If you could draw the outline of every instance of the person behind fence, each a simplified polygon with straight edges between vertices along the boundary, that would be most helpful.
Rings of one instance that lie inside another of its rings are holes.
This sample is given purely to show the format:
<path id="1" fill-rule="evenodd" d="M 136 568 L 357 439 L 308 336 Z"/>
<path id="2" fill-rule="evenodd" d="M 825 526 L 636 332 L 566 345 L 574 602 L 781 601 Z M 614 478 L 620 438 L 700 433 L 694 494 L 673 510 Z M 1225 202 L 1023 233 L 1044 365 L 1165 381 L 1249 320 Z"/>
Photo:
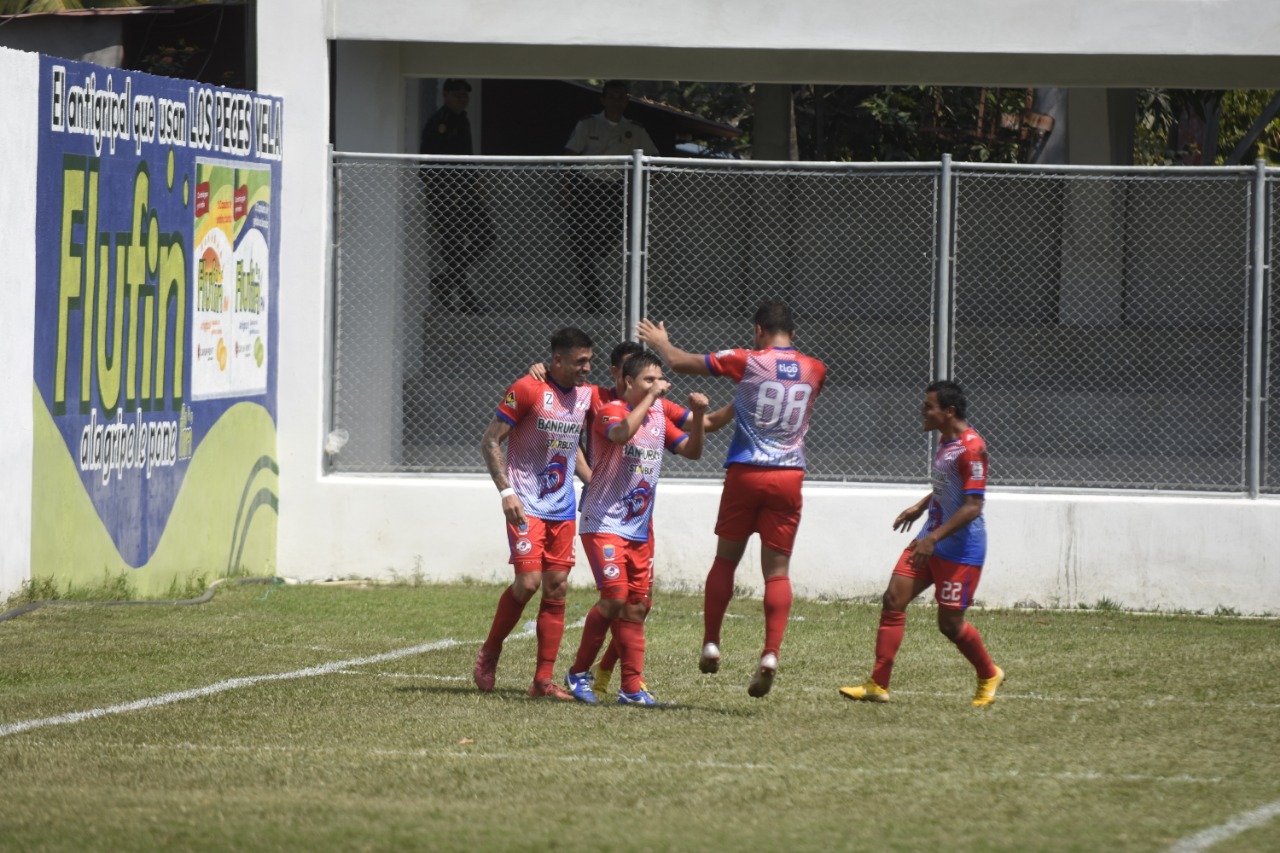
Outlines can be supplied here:
<path id="1" fill-rule="evenodd" d="M 583 310 L 589 313 L 600 313 L 604 307 L 605 290 L 597 271 L 597 262 L 615 249 L 626 246 L 626 171 L 615 167 L 605 168 L 575 169 L 568 180 L 566 196 L 576 276 Z M 637 148 L 650 156 L 657 156 L 658 149 L 644 128 L 623 116 L 629 101 L 629 83 L 620 79 L 604 83 L 600 100 L 604 111 L 579 120 L 565 146 L 565 153 L 577 156 L 631 155 Z M 617 287 L 608 291 L 621 306 L 621 279 L 617 278 Z"/>
<path id="2" fill-rule="evenodd" d="M 801 489 L 806 468 L 805 438 L 815 402 L 825 383 L 827 369 L 822 361 L 798 352 L 793 345 L 795 327 L 790 308 L 778 299 L 761 302 L 753 318 L 755 350 L 727 349 L 704 356 L 686 352 L 671 344 L 665 324 L 643 319 L 637 326 L 637 337 L 660 354 L 678 374 L 727 376 L 737 385 L 733 402 L 736 424 L 726 463 L 726 472 L 715 532 L 718 538 L 716 554 L 704 588 L 704 639 L 698 667 L 704 673 L 718 672 L 721 660 L 720 632 L 733 591 L 736 570 L 753 532 L 760 535 L 764 597 L 765 637 L 759 664 L 748 686 L 748 695 L 759 698 L 769 694 L 778 668 L 778 657 L 792 603 L 792 588 L 789 578 L 790 560 L 802 510 Z"/>
<path id="3" fill-rule="evenodd" d="M 883 603 L 875 644 L 875 663 L 870 678 L 862 685 L 839 688 L 840 694 L 852 700 L 886 702 L 893 665 L 904 635 L 907 605 L 932 584 L 935 589 L 938 628 L 975 668 L 978 683 L 972 705 L 979 708 L 991 705 L 1006 674 L 992 662 L 979 631 L 964 619 L 977 588 L 985 558 L 986 537 L 983 513 L 985 490 L 989 475 L 988 454 L 984 439 L 967 424 L 967 402 L 961 386 L 949 381 L 938 381 L 928 385 L 921 411 L 923 431 L 938 431 L 941 439 L 931 467 L 932 492 L 896 516 L 893 529 L 905 532 L 928 510 L 928 518 L 919 534 L 907 546 L 894 567 Z"/>
<path id="4" fill-rule="evenodd" d="M 577 471 L 587 472 L 580 462 L 580 437 L 594 391 L 584 382 L 592 366 L 593 341 L 578 328 L 565 327 L 551 336 L 552 359 L 545 382 L 524 375 L 508 387 L 481 439 L 480 451 L 490 475 L 499 492 L 515 579 L 501 594 L 488 635 L 477 654 L 472 677 L 482 693 L 493 691 L 497 665 L 505 641 L 519 621 L 529 600 L 542 588 L 536 624 L 537 656 L 535 676 L 527 695 L 573 701 L 573 697 L 553 681 L 553 671 L 564 631 L 565 600 L 569 573 L 575 561 L 576 497 L 573 480 Z M 505 462 L 500 444 L 508 442 Z"/>
<path id="5" fill-rule="evenodd" d="M 476 170 L 455 164 L 428 164 L 422 169 L 428 209 L 435 229 L 438 248 L 438 259 L 431 280 L 431 294 L 445 310 L 474 314 L 483 312 L 482 306 L 468 280 L 471 270 L 493 245 L 495 236 L 492 218 L 479 190 Z M 469 156 L 473 154 L 472 132 L 467 110 L 472 86 L 464 79 L 451 78 L 444 81 L 442 88 L 444 103 L 423 125 L 419 153 L 432 155 Z"/>

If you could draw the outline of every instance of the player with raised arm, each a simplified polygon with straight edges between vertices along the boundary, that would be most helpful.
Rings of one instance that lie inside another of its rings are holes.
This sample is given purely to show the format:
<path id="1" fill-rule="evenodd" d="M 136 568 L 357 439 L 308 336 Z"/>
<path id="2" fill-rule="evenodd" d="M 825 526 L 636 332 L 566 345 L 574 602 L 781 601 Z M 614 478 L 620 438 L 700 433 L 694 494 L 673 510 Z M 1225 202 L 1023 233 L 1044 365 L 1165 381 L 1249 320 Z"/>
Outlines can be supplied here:
<path id="1" fill-rule="evenodd" d="M 922 530 L 903 552 L 895 566 L 885 594 L 875 646 L 875 664 L 870 678 L 863 685 L 840 688 L 839 693 L 853 700 L 889 702 L 889 685 L 893 665 L 904 634 L 907 605 L 932 584 L 935 588 L 938 628 L 976 669 L 977 689 L 971 705 L 978 707 L 991 705 L 1006 674 L 992 662 L 979 632 L 964 618 L 979 582 L 986 551 L 986 535 L 983 513 L 986 484 L 989 475 L 987 446 L 980 435 L 966 422 L 967 402 L 961 387 L 951 381 L 938 381 L 928 385 L 921 411 L 923 431 L 939 431 L 940 441 L 931 468 L 932 491 L 925 498 L 898 514 L 893 529 L 905 532 L 928 510 L 928 518 Z"/>
<path id="2" fill-rule="evenodd" d="M 477 655 L 473 677 L 481 692 L 490 692 L 495 685 L 497 663 L 505 640 L 517 624 L 529 599 L 541 588 L 542 594 L 536 623 L 537 665 L 529 696 L 573 700 L 553 679 L 553 669 L 564 631 L 564 613 L 568 576 L 574 562 L 576 497 L 573 482 L 579 454 L 579 439 L 594 393 L 584 382 L 591 368 L 593 342 L 579 329 L 569 327 L 557 331 L 551 338 L 552 361 L 544 382 L 525 376 L 515 381 L 507 390 L 483 436 L 480 451 L 501 498 L 515 580 L 501 595 L 488 636 Z M 504 463 L 501 442 L 508 442 Z"/>
<path id="3" fill-rule="evenodd" d="M 703 445 L 703 415 L 709 405 L 705 396 L 696 392 L 689 395 L 689 433 L 681 432 L 660 403 L 671 386 L 663 376 L 662 363 L 654 353 L 643 352 L 627 359 L 623 368 L 624 396 L 603 405 L 593 420 L 590 448 L 592 483 L 583 495 L 581 527 L 583 543 L 601 596 L 587 615 L 577 656 L 564 681 L 574 697 L 589 704 L 597 704 L 590 669 L 611 627 L 618 646 L 623 671 L 617 703 L 651 707 L 658 704 L 642 680 L 645 648 L 644 620 L 649 610 L 653 563 L 652 516 L 665 449 L 690 459 L 700 458 Z"/>
<path id="4" fill-rule="evenodd" d="M 590 426 L 592 420 L 601 407 L 614 400 L 621 398 L 625 391 L 623 369 L 628 359 L 645 351 L 644 346 L 636 341 L 623 341 L 614 347 L 610 355 L 610 371 L 614 380 L 614 387 L 593 386 L 594 394 L 587 424 L 584 429 L 584 434 L 589 442 L 593 433 Z M 607 692 L 619 655 L 619 647 L 615 636 L 607 645 L 598 665 L 593 668 L 594 680 L 592 686 L 595 693 Z M 664 396 L 658 400 L 665 413 L 678 428 L 686 429 L 690 415 L 689 410 Z M 704 415 L 704 433 L 714 432 L 732 420 L 732 405 Z M 529 375 L 539 380 L 546 379 L 546 365 L 538 361 L 530 366 Z M 654 536 L 651 524 L 649 535 L 650 551 L 654 546 Z M 646 600 L 646 608 L 652 607 L 652 594 Z M 642 681 L 641 690 L 647 690 L 647 686 Z M 580 467 L 585 467 L 585 460 L 580 460 Z"/>
<path id="5" fill-rule="evenodd" d="M 736 427 L 725 465 L 727 469 L 715 531 L 718 537 L 717 550 L 704 590 L 704 635 L 699 667 L 704 674 L 718 672 L 721 657 L 720 631 L 733 591 L 735 573 L 751 534 L 760 533 L 764 588 L 765 640 L 759 663 L 747 691 L 756 698 L 769 694 L 777 670 L 779 652 L 791 606 L 790 559 L 802 509 L 801 489 L 806 465 L 805 440 L 813 407 L 826 379 L 826 366 L 818 359 L 802 354 L 793 347 L 795 329 L 790 308 L 778 299 L 762 302 L 753 317 L 755 349 L 728 349 L 703 356 L 683 351 L 671 343 L 664 324 L 643 320 L 637 325 L 638 338 L 659 352 L 677 373 L 730 377 L 737 385 L 733 405 Z"/>

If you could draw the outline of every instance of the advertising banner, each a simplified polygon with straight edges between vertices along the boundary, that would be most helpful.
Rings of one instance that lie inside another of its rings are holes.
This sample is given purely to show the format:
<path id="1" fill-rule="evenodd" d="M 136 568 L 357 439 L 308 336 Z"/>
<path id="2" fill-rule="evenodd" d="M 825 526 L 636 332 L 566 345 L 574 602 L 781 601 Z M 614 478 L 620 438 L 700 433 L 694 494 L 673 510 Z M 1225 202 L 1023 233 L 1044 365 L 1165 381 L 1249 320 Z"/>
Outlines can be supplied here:
<path id="1" fill-rule="evenodd" d="M 41 56 L 36 248 L 35 426 L 32 573 L 90 585 L 124 572 L 140 594 L 181 586 L 184 577 L 273 571 L 276 515 L 276 358 L 282 103 L 280 98 Z"/>

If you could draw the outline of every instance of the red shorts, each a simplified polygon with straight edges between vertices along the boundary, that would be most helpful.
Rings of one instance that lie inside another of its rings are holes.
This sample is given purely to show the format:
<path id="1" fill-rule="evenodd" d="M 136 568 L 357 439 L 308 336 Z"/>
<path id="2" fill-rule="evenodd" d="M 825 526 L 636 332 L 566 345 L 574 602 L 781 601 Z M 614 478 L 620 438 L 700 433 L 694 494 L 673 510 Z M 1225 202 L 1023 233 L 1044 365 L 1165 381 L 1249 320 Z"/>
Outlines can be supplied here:
<path id="1" fill-rule="evenodd" d="M 610 533 L 583 533 L 581 538 L 599 590 L 602 598 L 641 602 L 649 596 L 653 579 L 653 553 L 652 542 L 636 542 Z"/>
<path id="2" fill-rule="evenodd" d="M 715 531 L 717 535 L 730 540 L 745 540 L 758 531 L 763 544 L 788 556 L 792 553 L 802 507 L 801 487 L 804 477 L 804 469 L 766 467 L 735 463 L 730 466 L 726 473 Z"/>
<path id="3" fill-rule="evenodd" d="M 548 521 L 526 515 L 527 524 L 524 529 L 517 528 L 508 522 L 506 527 L 511 557 L 509 561 L 515 568 L 516 573 L 550 570 L 570 571 L 575 561 L 574 540 L 576 529 L 576 520 Z"/>
<path id="4" fill-rule="evenodd" d="M 956 610 L 965 610 L 971 604 L 980 580 L 982 567 L 954 562 L 935 555 L 930 556 L 925 570 L 917 570 L 911 564 L 910 559 L 913 552 L 908 549 L 903 552 L 894 568 L 893 574 L 926 581 L 935 587 L 934 597 L 939 607 Z"/>

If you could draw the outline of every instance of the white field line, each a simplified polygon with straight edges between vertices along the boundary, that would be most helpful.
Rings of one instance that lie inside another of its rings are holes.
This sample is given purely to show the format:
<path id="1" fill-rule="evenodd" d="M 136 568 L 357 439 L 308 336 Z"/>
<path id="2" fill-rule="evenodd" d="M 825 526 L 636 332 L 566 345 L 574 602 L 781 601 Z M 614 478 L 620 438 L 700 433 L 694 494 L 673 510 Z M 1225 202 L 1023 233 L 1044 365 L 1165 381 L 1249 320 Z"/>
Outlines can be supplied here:
<path id="1" fill-rule="evenodd" d="M 394 660 L 409 656 L 459 646 L 458 640 L 448 639 L 414 646 L 366 657 L 328 663 L 289 672 L 235 678 L 198 688 L 174 692 L 124 703 L 50 717 L 21 721 L 0 726 L 0 738 L 39 728 L 80 722 L 110 715 L 158 707 L 177 702 L 216 694 L 268 682 L 305 678 L 329 674 L 353 667 Z"/>
<path id="2" fill-rule="evenodd" d="M 1251 811 L 1239 814 L 1224 823 L 1183 839 L 1168 848 L 1167 853 L 1195 853 L 1206 850 L 1222 841 L 1268 822 L 1280 815 L 1280 800 L 1256 808 Z"/>
<path id="3" fill-rule="evenodd" d="M 694 761 L 655 761 L 644 755 L 634 756 L 565 755 L 561 754 L 540 759 L 576 765 L 589 764 L 624 764 L 687 770 L 787 772 L 804 772 L 826 776 L 843 774 L 851 776 L 918 775 L 1002 779 L 1041 779 L 1059 781 L 1086 781 L 1194 784 L 1221 784 L 1225 777 L 1215 776 L 1118 774 L 1092 771 L 977 771 L 970 769 L 947 771 L 931 768 L 859 767 L 818 766 L 782 763 L 721 762 L 707 759 Z M 526 754 L 477 752 L 459 749 L 438 750 L 352 749 L 337 747 L 279 746 L 195 744 L 188 742 L 179 744 L 98 744 L 92 748 L 105 751 L 118 748 L 153 750 L 250 754 L 331 755 L 349 754 L 358 758 L 396 758 L 437 761 L 441 759 L 509 762 L 528 761 Z M 66 749 L 64 744 L 36 742 L 27 746 Z"/>
<path id="4" fill-rule="evenodd" d="M 0 725 L 0 738 L 38 728 L 74 723 L 120 713 L 147 709 L 269 682 L 305 678 L 341 672 L 349 668 L 387 661 L 461 645 L 460 641 L 447 639 L 391 651 L 367 657 L 333 662 L 290 672 L 236 678 L 199 688 L 165 694 L 125 703 L 55 716 Z M 512 634 L 507 640 L 535 637 L 536 622 L 529 621 L 522 632 Z M 582 628 L 585 624 L 585 618 L 564 627 L 567 629 Z"/>

